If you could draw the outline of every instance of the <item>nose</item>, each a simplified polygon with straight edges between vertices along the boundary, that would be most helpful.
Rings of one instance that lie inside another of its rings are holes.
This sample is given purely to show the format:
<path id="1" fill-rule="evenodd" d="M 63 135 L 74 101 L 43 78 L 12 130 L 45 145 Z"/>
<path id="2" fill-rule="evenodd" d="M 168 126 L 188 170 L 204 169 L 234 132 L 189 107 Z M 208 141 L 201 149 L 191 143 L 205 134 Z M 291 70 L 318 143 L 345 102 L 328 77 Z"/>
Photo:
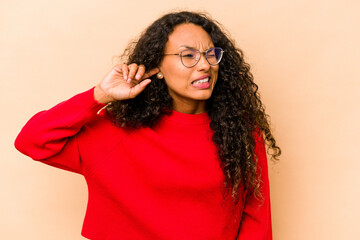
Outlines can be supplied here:
<path id="1" fill-rule="evenodd" d="M 209 70 L 211 66 L 208 62 L 204 54 L 205 53 L 201 53 L 199 57 L 200 57 L 200 58 L 196 66 L 197 66 L 197 70 L 200 71 L 207 71 Z"/>

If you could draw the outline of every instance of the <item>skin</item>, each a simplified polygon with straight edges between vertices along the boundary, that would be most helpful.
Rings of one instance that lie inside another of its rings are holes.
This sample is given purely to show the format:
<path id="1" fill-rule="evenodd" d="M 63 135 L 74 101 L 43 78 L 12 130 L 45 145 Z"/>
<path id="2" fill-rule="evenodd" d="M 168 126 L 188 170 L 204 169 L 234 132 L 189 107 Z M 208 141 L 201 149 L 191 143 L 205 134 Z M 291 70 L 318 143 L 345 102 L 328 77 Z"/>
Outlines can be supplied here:
<path id="1" fill-rule="evenodd" d="M 115 66 L 110 70 L 99 84 L 95 87 L 94 92 L 94 98 L 97 102 L 107 104 L 113 101 L 130 99 L 136 97 L 140 92 L 144 90 L 147 85 L 152 81 L 148 78 L 155 74 L 159 72 L 158 68 L 153 69 L 145 73 L 145 67 L 142 65 L 138 66 L 136 63 L 128 65 L 124 64 L 120 64 Z"/>
<path id="2" fill-rule="evenodd" d="M 185 67 L 181 62 L 180 57 L 175 55 L 169 55 L 164 57 L 159 67 L 146 71 L 144 65 L 129 64 L 131 65 L 121 64 L 115 66 L 94 89 L 94 97 L 96 101 L 106 104 L 112 101 L 129 99 L 137 96 L 152 81 L 148 78 L 160 71 L 164 77 L 163 79 L 167 85 L 170 96 L 173 98 L 173 109 L 179 112 L 191 114 L 201 113 L 206 111 L 206 100 L 209 99 L 215 86 L 217 80 L 219 67 L 218 65 L 212 66 L 208 63 L 203 55 L 195 66 L 190 68 Z M 192 24 L 182 24 L 175 27 L 173 32 L 169 35 L 169 39 L 165 46 L 165 54 L 179 53 L 183 50 L 189 47 L 200 50 L 202 52 L 214 46 L 210 36 L 199 26 Z M 210 76 L 210 86 L 205 89 L 201 89 L 194 87 L 193 82 L 198 79 L 204 78 Z"/>
<path id="3" fill-rule="evenodd" d="M 211 66 L 202 54 L 199 61 L 194 67 L 188 68 L 181 63 L 180 56 L 172 55 L 166 55 L 163 59 L 159 67 L 164 76 L 164 79 L 168 87 L 169 93 L 174 101 L 173 109 L 180 112 L 193 114 L 205 112 L 206 100 L 209 99 L 215 86 L 217 80 L 219 65 Z M 208 33 L 199 26 L 192 24 L 182 24 L 175 27 L 173 32 L 169 36 L 168 41 L 165 46 L 165 54 L 179 53 L 183 50 L 187 49 L 188 47 L 202 51 L 208 50 L 209 48 L 214 47 L 214 45 Z M 195 87 L 192 83 L 196 80 L 205 77 L 210 77 L 210 87 L 206 89 L 200 89 Z"/>

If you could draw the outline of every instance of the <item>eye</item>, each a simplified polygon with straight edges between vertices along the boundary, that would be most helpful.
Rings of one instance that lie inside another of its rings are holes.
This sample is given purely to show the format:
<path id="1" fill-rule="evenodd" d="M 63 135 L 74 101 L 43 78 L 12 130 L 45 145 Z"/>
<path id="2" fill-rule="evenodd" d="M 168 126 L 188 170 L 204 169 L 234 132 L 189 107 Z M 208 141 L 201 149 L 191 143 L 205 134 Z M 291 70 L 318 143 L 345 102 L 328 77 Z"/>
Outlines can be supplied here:
<path id="1" fill-rule="evenodd" d="M 209 59 L 210 58 L 216 57 L 216 53 L 214 48 L 209 49 L 206 53 L 206 55 Z"/>
<path id="2" fill-rule="evenodd" d="M 192 59 L 196 58 L 196 57 L 198 53 L 198 51 L 193 49 L 190 49 L 182 51 L 181 55 L 182 55 L 183 58 L 188 59 Z"/>
<path id="3" fill-rule="evenodd" d="M 195 56 L 195 54 L 191 53 L 185 53 L 187 54 L 182 54 L 182 57 L 185 58 L 194 58 Z"/>

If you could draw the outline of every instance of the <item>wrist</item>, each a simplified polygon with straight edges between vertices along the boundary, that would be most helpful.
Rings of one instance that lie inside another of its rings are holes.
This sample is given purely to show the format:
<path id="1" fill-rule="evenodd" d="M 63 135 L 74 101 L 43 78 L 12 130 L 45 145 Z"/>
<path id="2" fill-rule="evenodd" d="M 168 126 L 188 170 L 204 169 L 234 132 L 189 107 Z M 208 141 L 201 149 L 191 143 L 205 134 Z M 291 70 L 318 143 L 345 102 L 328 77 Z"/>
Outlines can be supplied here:
<path id="1" fill-rule="evenodd" d="M 94 89 L 94 98 L 98 103 L 107 104 L 113 101 L 114 101 L 114 99 L 106 94 L 102 88 L 101 89 L 100 84 L 98 84 Z"/>

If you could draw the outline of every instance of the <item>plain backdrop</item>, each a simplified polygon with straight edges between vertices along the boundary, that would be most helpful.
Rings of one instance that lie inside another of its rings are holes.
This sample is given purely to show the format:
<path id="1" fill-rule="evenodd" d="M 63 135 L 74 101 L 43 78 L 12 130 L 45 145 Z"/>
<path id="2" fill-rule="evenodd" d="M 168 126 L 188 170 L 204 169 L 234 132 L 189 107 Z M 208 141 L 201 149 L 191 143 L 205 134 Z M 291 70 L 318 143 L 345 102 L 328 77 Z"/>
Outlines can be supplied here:
<path id="1" fill-rule="evenodd" d="M 270 116 L 277 141 L 283 151 L 280 161 L 274 164 L 269 160 L 272 209 L 273 232 L 275 240 L 344 239 L 360 239 L 359 223 L 360 211 L 360 163 L 358 154 L 360 113 L 359 109 L 360 97 L 359 65 L 360 59 L 360 2 L 343 0 L 246 0 L 240 1 L 218 0 L 154 1 L 86 0 L 0 0 L 0 161 L 0 239 L 13 240 L 84 239 L 80 234 L 87 201 L 87 187 L 82 176 L 47 166 L 34 161 L 16 151 L 12 144 L 21 128 L 31 116 L 97 84 L 114 63 L 129 41 L 135 38 L 151 23 L 163 14 L 176 9 L 206 11 L 221 23 L 245 54 L 246 61 L 251 64 L 253 73 L 267 111 Z"/>

